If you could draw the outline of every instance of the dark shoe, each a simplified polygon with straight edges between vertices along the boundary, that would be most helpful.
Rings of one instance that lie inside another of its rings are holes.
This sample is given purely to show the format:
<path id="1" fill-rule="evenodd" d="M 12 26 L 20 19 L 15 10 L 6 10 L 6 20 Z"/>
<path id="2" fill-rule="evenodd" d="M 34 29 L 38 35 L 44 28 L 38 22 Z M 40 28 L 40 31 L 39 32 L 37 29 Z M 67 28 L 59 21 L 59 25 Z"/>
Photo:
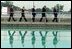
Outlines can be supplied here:
<path id="1" fill-rule="evenodd" d="M 21 22 L 22 18 L 21 17 L 19 21 Z"/>
<path id="2" fill-rule="evenodd" d="M 21 19 L 18 21 L 21 22 Z"/>
<path id="3" fill-rule="evenodd" d="M 33 21 L 34 23 L 34 20 Z"/>
<path id="4" fill-rule="evenodd" d="M 54 20 L 51 21 L 54 22 Z"/>
<path id="5" fill-rule="evenodd" d="M 42 22 L 43 17 L 42 19 L 41 17 L 40 22 Z"/>
<path id="6" fill-rule="evenodd" d="M 21 22 L 20 19 L 19 22 Z"/>
<path id="7" fill-rule="evenodd" d="M 57 20 L 56 22 L 58 22 Z"/>
<path id="8" fill-rule="evenodd" d="M 14 21 L 16 21 L 15 19 Z"/>
<path id="9" fill-rule="evenodd" d="M 43 21 L 38 21 L 41 22 Z"/>
<path id="10" fill-rule="evenodd" d="M 10 22 L 10 20 L 7 21 Z"/>
<path id="11" fill-rule="evenodd" d="M 48 20 L 45 21 L 48 22 Z"/>
<path id="12" fill-rule="evenodd" d="M 25 22 L 27 22 L 26 20 Z"/>
<path id="13" fill-rule="evenodd" d="M 34 19 L 33 22 L 35 22 Z"/>

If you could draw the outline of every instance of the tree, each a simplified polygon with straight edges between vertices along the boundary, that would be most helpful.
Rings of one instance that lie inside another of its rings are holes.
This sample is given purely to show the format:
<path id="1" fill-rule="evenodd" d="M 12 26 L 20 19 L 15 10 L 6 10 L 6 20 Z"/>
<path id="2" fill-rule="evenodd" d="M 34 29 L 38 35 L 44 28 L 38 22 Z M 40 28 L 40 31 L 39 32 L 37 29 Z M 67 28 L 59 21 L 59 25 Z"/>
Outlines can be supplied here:
<path id="1" fill-rule="evenodd" d="M 55 4 L 57 5 L 53 7 L 56 7 L 58 11 L 62 11 L 64 6 L 59 4 Z"/>
<path id="2" fill-rule="evenodd" d="M 7 1 L 5 2 L 6 6 L 11 7 L 13 4 L 13 2 Z"/>
<path id="3" fill-rule="evenodd" d="M 3 5 L 3 7 L 12 7 L 13 6 L 13 9 L 16 10 L 20 10 L 20 8 L 16 6 L 13 5 L 13 3 L 14 2 L 8 1 L 4 2 L 5 3 L 1 2 L 1 9 Z"/>
<path id="4" fill-rule="evenodd" d="M 49 8 L 46 8 L 46 12 L 51 12 L 53 11 Z"/>
<path id="5" fill-rule="evenodd" d="M 41 10 L 42 9 L 38 8 L 37 7 L 36 12 L 41 12 Z"/>

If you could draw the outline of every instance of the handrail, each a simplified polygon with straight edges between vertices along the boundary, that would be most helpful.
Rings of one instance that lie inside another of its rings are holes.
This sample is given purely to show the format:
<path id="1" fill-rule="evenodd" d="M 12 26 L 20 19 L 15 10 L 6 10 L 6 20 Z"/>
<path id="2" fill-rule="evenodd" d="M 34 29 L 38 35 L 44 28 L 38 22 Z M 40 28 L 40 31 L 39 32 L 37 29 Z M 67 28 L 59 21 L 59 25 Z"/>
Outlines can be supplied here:
<path id="1" fill-rule="evenodd" d="M 39 14 L 44 13 L 48 14 L 52 14 L 55 12 L 29 12 L 25 12 L 25 14 L 31 14 L 32 16 L 32 13 L 36 13 Z M 55 13 L 62 14 L 70 14 L 71 16 L 71 12 L 56 12 Z M 17 13 L 18 13 L 18 16 L 20 13 L 20 16 L 22 12 L 17 12 L 14 12 L 14 16 L 16 14 L 17 16 Z M 60 23 L 60 16 L 58 16 L 59 20 Z M 9 15 L 9 13 L 6 14 Z M 6 13 L 5 11 L 4 13 Z M 13 12 L 12 11 L 12 13 L 13 13 Z M 3 15 L 3 14 L 2 13 L 2 15 Z M 53 18 L 54 18 L 54 17 L 53 16 Z"/>
<path id="2" fill-rule="evenodd" d="M 72 12 L 24 12 L 22 13 L 29 14 L 33 13 L 42 14 L 40 13 L 52 14 L 56 13 L 61 14 L 68 14 Z M 17 14 L 21 13 L 20 14 L 23 12 L 8 12 L 9 13 L 19 13 Z M 7 12 L 3 12 L 3 13 L 7 13 Z"/>

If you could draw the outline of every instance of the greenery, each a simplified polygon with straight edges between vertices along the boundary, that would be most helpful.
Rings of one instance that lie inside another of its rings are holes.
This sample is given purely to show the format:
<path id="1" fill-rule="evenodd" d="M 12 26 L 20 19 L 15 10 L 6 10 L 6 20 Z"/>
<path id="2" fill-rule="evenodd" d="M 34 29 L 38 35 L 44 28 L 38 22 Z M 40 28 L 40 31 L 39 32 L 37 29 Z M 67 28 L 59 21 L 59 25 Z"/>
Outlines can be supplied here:
<path id="1" fill-rule="evenodd" d="M 46 12 L 52 12 L 54 7 L 56 7 L 58 11 L 61 11 L 62 12 L 64 6 L 59 4 L 56 4 L 55 6 L 50 9 L 49 7 L 46 8 Z M 37 8 L 36 11 L 37 12 L 41 12 L 43 10 L 41 8 Z M 28 10 L 31 11 L 31 9 Z"/>
<path id="2" fill-rule="evenodd" d="M 13 5 L 14 10 L 20 10 L 20 8 L 12 4 L 14 3 L 10 1 L 5 1 L 7 2 L 1 2 L 1 8 L 4 7 L 12 7 Z"/>
<path id="3" fill-rule="evenodd" d="M 21 8 L 12 4 L 14 3 L 10 1 L 5 1 L 7 2 L 1 2 L 1 10 L 3 5 L 3 7 L 12 7 L 12 5 L 14 10 L 18 10 L 18 12 Z M 56 7 L 58 11 L 62 12 L 64 5 L 58 4 L 55 5 L 55 6 L 50 9 L 49 7 L 46 8 L 47 12 L 52 12 L 54 7 Z M 41 12 L 43 10 L 41 8 L 37 8 L 36 11 L 37 12 Z M 31 12 L 32 9 L 27 10 Z M 69 13 L 71 10 L 70 8 Z"/>
<path id="4" fill-rule="evenodd" d="M 58 4 L 54 7 L 57 7 L 58 11 L 64 10 L 63 9 L 64 6 L 59 4 Z"/>

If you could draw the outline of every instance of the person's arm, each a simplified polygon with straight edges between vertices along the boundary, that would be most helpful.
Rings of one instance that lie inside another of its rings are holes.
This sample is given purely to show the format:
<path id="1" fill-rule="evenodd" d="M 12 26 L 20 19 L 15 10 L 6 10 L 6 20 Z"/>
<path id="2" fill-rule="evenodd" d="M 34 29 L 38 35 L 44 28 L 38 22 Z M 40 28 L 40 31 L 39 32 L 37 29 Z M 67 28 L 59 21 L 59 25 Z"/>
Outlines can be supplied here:
<path id="1" fill-rule="evenodd" d="M 14 15 L 14 9 L 12 7 L 12 12 Z"/>
<path id="2" fill-rule="evenodd" d="M 8 30 L 9 37 L 11 35 L 10 32 L 10 30 Z"/>
<path id="3" fill-rule="evenodd" d="M 46 31 L 45 36 L 47 36 L 48 31 Z"/>
<path id="4" fill-rule="evenodd" d="M 56 35 L 54 33 L 54 31 L 52 33 L 55 37 Z"/>
<path id="5" fill-rule="evenodd" d="M 34 35 L 35 30 L 34 32 L 33 30 L 31 34 Z"/>
<path id="6" fill-rule="evenodd" d="M 12 37 L 15 33 L 15 30 L 12 35 Z"/>
<path id="7" fill-rule="evenodd" d="M 43 36 L 41 32 L 42 31 L 39 32 L 41 36 Z"/>
<path id="8" fill-rule="evenodd" d="M 21 37 L 22 35 L 21 31 L 20 30 L 19 33 Z"/>
<path id="9" fill-rule="evenodd" d="M 8 8 L 8 14 L 10 14 L 10 8 Z"/>
<path id="10" fill-rule="evenodd" d="M 9 10 L 9 13 L 11 13 L 11 7 Z"/>
<path id="11" fill-rule="evenodd" d="M 56 37 L 58 32 L 59 31 L 56 31 Z"/>
<path id="12" fill-rule="evenodd" d="M 55 34 L 53 30 L 53 35 L 56 36 L 57 36 L 58 31 L 55 32 Z"/>
<path id="13" fill-rule="evenodd" d="M 24 36 L 27 34 L 27 31 L 25 31 Z"/>

